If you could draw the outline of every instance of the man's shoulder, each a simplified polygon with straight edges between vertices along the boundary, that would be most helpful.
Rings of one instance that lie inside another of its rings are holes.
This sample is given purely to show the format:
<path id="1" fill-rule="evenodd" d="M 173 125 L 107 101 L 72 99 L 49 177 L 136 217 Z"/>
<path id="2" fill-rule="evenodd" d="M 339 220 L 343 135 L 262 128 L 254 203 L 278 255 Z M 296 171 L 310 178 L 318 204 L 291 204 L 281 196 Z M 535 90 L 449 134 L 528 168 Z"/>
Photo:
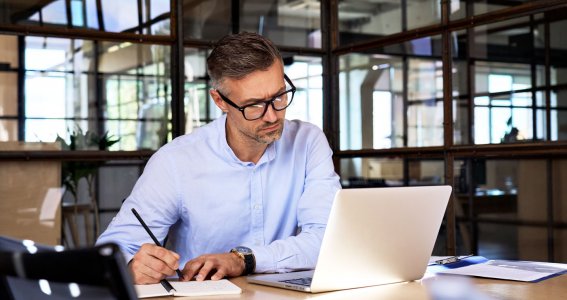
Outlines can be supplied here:
<path id="1" fill-rule="evenodd" d="M 286 118 L 285 123 L 286 121 L 285 127 L 290 133 L 295 134 L 317 134 L 322 133 L 322 130 L 317 126 L 309 122 L 304 121 L 295 119 L 293 120 L 287 120 Z"/>
<path id="2" fill-rule="evenodd" d="M 215 137 L 219 135 L 218 128 L 216 121 L 214 121 L 197 128 L 196 128 L 191 132 L 178 137 L 174 139 L 162 147 L 159 151 L 171 151 L 182 150 L 187 149 L 188 145 L 190 147 L 204 146 L 207 145 L 215 140 Z"/>

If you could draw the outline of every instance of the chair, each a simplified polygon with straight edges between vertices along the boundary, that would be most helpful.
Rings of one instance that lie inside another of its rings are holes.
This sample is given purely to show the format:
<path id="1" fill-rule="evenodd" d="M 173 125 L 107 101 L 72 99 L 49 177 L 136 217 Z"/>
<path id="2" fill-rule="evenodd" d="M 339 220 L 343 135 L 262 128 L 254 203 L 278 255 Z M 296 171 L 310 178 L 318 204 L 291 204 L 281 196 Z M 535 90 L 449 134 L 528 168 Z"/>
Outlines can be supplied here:
<path id="1" fill-rule="evenodd" d="M 78 249 L 63 251 L 52 251 L 53 248 L 38 246 L 23 243 L 16 240 L 0 238 L 0 299 L 138 299 L 122 254 L 116 244 L 107 244 L 89 248 Z"/>

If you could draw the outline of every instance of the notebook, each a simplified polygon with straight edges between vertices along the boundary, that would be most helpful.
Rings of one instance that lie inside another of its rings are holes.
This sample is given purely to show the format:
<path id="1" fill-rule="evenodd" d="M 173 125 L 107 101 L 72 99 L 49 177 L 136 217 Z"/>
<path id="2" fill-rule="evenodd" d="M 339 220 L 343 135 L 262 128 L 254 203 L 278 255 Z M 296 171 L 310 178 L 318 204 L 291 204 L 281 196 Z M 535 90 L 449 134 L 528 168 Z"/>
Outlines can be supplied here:
<path id="1" fill-rule="evenodd" d="M 173 288 L 169 293 L 161 283 L 144 285 L 135 285 L 136 292 L 139 298 L 143 298 L 165 296 L 201 296 L 218 295 L 239 294 L 242 292 L 240 288 L 231 282 L 225 279 L 215 281 L 210 280 L 202 281 L 188 281 L 186 282 L 170 281 L 169 282 Z"/>
<path id="2" fill-rule="evenodd" d="M 314 293 L 370 286 L 416 280 L 422 278 L 426 270 L 451 192 L 451 186 L 425 186 L 417 187 L 343 189 L 337 192 L 333 203 L 320 250 L 318 261 L 314 270 L 279 274 L 252 275 L 247 278 L 248 282 Z"/>

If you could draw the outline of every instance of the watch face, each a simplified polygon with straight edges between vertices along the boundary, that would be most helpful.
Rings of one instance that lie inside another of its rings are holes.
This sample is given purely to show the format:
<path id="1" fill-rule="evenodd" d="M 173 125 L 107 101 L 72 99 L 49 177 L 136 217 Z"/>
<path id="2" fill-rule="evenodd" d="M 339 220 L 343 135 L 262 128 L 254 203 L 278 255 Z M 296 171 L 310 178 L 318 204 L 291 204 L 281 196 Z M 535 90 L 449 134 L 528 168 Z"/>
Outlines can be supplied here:
<path id="1" fill-rule="evenodd" d="M 239 246 L 235 248 L 235 250 L 243 254 L 252 254 L 252 250 L 249 248 L 241 246 Z"/>

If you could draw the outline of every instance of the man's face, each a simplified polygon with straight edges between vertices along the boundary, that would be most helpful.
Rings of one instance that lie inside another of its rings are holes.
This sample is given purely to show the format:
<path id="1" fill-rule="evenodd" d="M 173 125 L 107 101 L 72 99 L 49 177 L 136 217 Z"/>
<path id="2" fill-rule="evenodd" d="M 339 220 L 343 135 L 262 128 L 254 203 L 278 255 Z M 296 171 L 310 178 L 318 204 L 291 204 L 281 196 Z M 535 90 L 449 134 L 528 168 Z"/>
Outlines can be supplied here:
<path id="1" fill-rule="evenodd" d="M 227 131 L 232 142 L 269 144 L 280 138 L 282 133 L 285 115 L 285 110 L 276 112 L 270 104 L 267 110 L 263 117 L 256 120 L 246 120 L 241 112 L 237 109 L 220 100 L 216 102 L 220 108 L 227 112 Z M 239 80 L 229 79 L 225 79 L 222 85 L 222 91 L 226 91 L 228 94 L 222 93 L 240 107 L 260 101 L 268 100 L 286 90 L 282 63 L 276 60 L 274 64 L 268 69 L 264 71 L 256 71 Z"/>

